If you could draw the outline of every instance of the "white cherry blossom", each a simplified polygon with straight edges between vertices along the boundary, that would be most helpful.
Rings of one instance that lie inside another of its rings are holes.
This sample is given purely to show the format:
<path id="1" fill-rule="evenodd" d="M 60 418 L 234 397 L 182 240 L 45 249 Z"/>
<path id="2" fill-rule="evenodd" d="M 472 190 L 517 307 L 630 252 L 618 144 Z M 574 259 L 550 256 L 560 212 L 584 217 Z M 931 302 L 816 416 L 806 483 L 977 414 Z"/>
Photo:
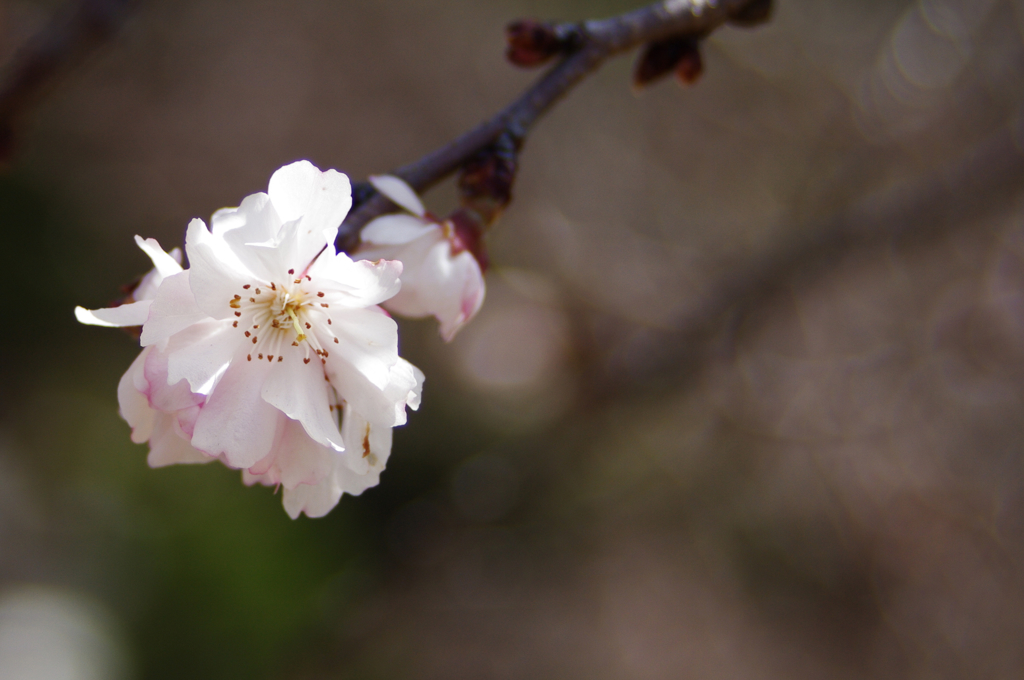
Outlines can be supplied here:
<path id="1" fill-rule="evenodd" d="M 390 452 L 391 428 L 406 421 L 406 407 L 417 409 L 423 374 L 397 354 L 397 324 L 377 305 L 398 292 L 402 263 L 354 261 L 333 247 L 338 227 L 351 205 L 349 179 L 334 170 L 322 172 L 304 160 L 275 171 L 267 193 L 248 196 L 239 207 L 216 212 L 209 228 L 200 220 L 192 220 L 185 239 L 190 268 L 185 271 L 153 241 L 138 241 L 157 266 L 135 302 L 108 310 L 75 310 L 81 322 L 115 326 L 142 325 L 142 353 L 122 379 L 119 392 L 122 414 L 133 428 L 133 441 L 149 441 L 151 466 L 221 459 L 227 466 L 243 469 L 245 482 L 284 486 L 284 505 L 290 515 L 322 516 L 335 505 L 343 492 L 354 494 L 376 484 Z"/>
<path id="2" fill-rule="evenodd" d="M 442 222 L 430 216 L 413 190 L 401 179 L 391 176 L 377 176 L 369 178 L 375 188 L 408 212 L 385 215 L 369 222 L 361 232 L 361 244 L 355 256 L 367 260 L 399 260 L 403 265 L 401 290 L 382 305 L 391 312 L 414 318 L 434 316 L 440 324 L 440 334 L 449 342 L 461 327 L 477 313 L 486 294 L 482 270 L 476 258 L 461 245 L 450 222 Z"/>

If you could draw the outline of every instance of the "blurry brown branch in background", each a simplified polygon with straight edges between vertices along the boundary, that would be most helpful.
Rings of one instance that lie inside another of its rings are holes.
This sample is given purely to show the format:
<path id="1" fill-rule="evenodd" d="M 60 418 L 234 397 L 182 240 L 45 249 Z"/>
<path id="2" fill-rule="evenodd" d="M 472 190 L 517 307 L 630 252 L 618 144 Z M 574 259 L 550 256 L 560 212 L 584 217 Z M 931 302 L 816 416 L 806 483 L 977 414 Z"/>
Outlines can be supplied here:
<path id="1" fill-rule="evenodd" d="M 804 230 L 804 235 L 785 241 L 744 267 L 733 267 L 670 329 L 656 333 L 649 344 L 651 351 L 642 353 L 632 365 L 616 365 L 598 348 L 603 344 L 593 339 L 579 343 L 594 350 L 583 360 L 604 369 L 583 372 L 593 379 L 584 392 L 595 402 L 617 398 L 630 391 L 654 395 L 678 391 L 681 385 L 694 379 L 719 360 L 732 361 L 741 331 L 755 331 L 751 324 L 757 310 L 766 308 L 792 291 L 795 281 L 805 288 L 810 280 L 820 279 L 856 253 L 885 246 L 903 250 L 933 242 L 944 234 L 958 229 L 978 228 L 981 223 L 1000 225 L 999 219 L 981 220 L 996 210 L 1005 209 L 1007 196 L 1014 196 L 1024 184 L 1024 158 L 1011 125 L 986 138 L 963 157 L 916 179 L 866 196 L 824 223 Z"/>
<path id="2" fill-rule="evenodd" d="M 0 73 L 0 163 L 6 163 L 10 158 L 15 148 L 17 128 L 26 111 L 37 101 L 57 77 L 81 62 L 98 47 L 105 43 L 121 26 L 135 2 L 131 0 L 74 0 L 61 7 L 46 26 L 22 46 Z"/>
<path id="3" fill-rule="evenodd" d="M 636 47 L 645 46 L 633 81 L 638 87 L 674 71 L 683 82 L 694 82 L 701 68 L 697 42 L 727 22 L 748 27 L 768 20 L 772 0 L 665 0 L 616 17 L 573 24 L 547 24 L 535 21 L 519 21 L 508 26 L 509 60 L 524 67 L 541 65 L 561 53 L 562 59 L 504 110 L 448 144 L 392 172 L 421 192 L 463 167 L 469 169 L 460 184 L 464 209 L 476 214 L 483 226 L 490 223 L 509 199 L 514 178 L 514 156 L 537 120 L 573 87 L 613 56 Z M 338 247 L 347 251 L 356 245 L 360 229 L 370 220 L 395 208 L 391 203 L 365 183 L 356 187 L 355 206 L 339 232 Z"/>

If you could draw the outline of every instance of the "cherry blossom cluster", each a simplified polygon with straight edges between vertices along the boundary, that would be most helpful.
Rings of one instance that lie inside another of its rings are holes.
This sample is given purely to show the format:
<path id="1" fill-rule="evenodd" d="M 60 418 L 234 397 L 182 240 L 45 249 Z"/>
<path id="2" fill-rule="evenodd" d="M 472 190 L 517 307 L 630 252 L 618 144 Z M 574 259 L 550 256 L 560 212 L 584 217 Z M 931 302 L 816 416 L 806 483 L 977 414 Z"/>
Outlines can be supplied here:
<path id="1" fill-rule="evenodd" d="M 300 161 L 277 170 L 271 178 L 267 192 L 247 196 L 238 207 L 216 211 L 209 226 L 197 218 L 188 225 L 185 247 L 189 267 L 182 268 L 180 251 L 165 252 L 154 239 L 135 239 L 155 265 L 123 305 L 99 310 L 75 309 L 79 322 L 102 326 L 141 327 L 141 353 L 121 379 L 117 392 L 121 414 L 131 427 L 133 442 L 148 442 L 150 466 L 219 461 L 243 472 L 244 483 L 283 487 L 283 505 L 289 515 L 324 516 L 345 493 L 356 495 L 377 484 L 390 454 L 393 427 L 406 423 L 407 409 L 418 409 L 424 375 L 398 353 L 398 327 L 387 311 L 414 317 L 436 316 L 444 339 L 449 339 L 477 312 L 484 298 L 483 274 L 473 254 L 461 248 L 451 226 L 429 215 L 412 189 L 395 177 L 373 177 L 374 186 L 407 213 L 381 216 L 364 227 L 362 244 L 352 257 L 334 249 L 338 228 L 352 205 L 350 181 L 344 174 Z"/>

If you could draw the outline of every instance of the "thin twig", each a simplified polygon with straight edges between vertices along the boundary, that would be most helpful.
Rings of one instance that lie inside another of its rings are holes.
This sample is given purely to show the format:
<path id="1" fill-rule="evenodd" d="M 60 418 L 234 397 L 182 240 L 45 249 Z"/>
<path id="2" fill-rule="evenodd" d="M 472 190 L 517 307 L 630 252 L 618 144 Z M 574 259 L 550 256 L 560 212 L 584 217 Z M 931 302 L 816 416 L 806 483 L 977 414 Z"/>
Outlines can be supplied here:
<path id="1" fill-rule="evenodd" d="M 739 21 L 750 6 L 765 4 L 763 0 L 665 0 L 610 19 L 589 21 L 561 29 L 576 32 L 575 49 L 554 66 L 506 108 L 457 139 L 417 160 L 390 173 L 402 178 L 418 191 L 423 191 L 454 172 L 503 134 L 509 134 L 521 145 L 537 120 L 573 87 L 595 70 L 608 58 L 643 44 L 673 36 L 705 36 L 731 19 Z M 389 201 L 371 190 L 365 194 L 365 199 L 349 216 L 339 234 L 339 246 L 352 245 L 360 229 L 370 220 L 393 209 Z"/>

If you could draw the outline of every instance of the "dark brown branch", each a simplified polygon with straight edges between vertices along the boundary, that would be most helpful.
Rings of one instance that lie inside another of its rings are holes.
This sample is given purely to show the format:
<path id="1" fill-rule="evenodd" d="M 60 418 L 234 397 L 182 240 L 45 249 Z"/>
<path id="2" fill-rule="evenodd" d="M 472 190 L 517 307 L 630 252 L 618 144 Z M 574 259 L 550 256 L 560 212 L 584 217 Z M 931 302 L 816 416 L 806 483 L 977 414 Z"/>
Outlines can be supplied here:
<path id="1" fill-rule="evenodd" d="M 11 153 L 15 127 L 26 110 L 40 98 L 42 94 L 58 76 L 79 63 L 97 47 L 105 42 L 121 26 L 135 0 L 76 0 L 62 7 L 45 27 L 22 47 L 0 73 L 0 161 L 6 160 Z"/>
<path id="2" fill-rule="evenodd" d="M 767 0 L 664 0 L 654 4 L 617 17 L 560 28 L 563 32 L 575 32 L 574 50 L 555 65 L 517 99 L 493 117 L 446 145 L 413 162 L 399 168 L 391 173 L 402 178 L 418 191 L 423 191 L 454 172 L 502 135 L 507 133 L 521 145 L 537 120 L 574 86 L 595 70 L 608 58 L 643 44 L 673 36 L 705 36 L 730 20 L 745 24 L 751 23 L 751 15 L 766 18 Z M 393 209 L 390 202 L 370 190 L 364 194 L 365 199 L 349 216 L 339 234 L 339 247 L 353 246 L 359 230 L 370 220 Z"/>

